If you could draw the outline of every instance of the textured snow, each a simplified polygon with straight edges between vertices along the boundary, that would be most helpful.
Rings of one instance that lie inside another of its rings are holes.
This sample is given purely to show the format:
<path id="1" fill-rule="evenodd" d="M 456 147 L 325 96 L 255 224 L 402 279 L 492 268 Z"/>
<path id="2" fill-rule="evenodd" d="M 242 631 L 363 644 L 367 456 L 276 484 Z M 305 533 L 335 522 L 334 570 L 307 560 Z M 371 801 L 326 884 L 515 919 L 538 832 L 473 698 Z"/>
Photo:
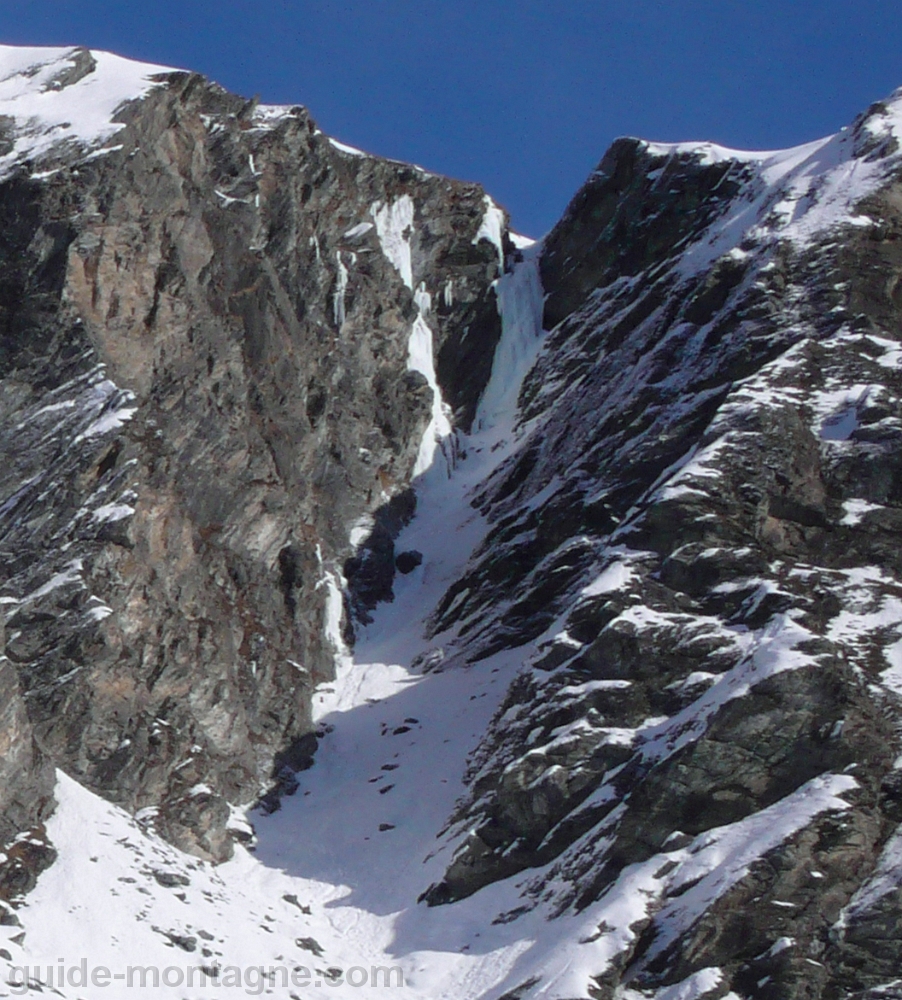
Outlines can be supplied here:
<path id="1" fill-rule="evenodd" d="M 884 651 L 885 658 L 890 665 L 881 674 L 881 678 L 884 684 L 902 698 L 902 638 L 886 647 Z M 893 622 L 897 630 L 902 628 L 902 619 Z"/>
<path id="2" fill-rule="evenodd" d="M 874 585 L 887 582 L 881 569 L 864 567 L 847 573 L 848 583 L 839 591 L 843 599 L 843 608 L 828 624 L 827 637 L 851 650 L 865 648 L 876 639 L 884 648 L 884 656 L 888 665 L 881 675 L 883 683 L 898 694 L 902 694 L 902 599 L 892 594 L 881 593 Z"/>
<path id="3" fill-rule="evenodd" d="M 336 139 L 329 137 L 328 140 L 331 145 L 336 149 L 346 154 L 357 157 L 366 157 L 368 154 L 357 148 L 338 141 Z"/>
<path id="4" fill-rule="evenodd" d="M 89 426 L 83 434 L 85 438 L 100 436 L 120 428 L 131 419 L 137 411 L 136 407 L 125 406 L 105 413 Z"/>
<path id="5" fill-rule="evenodd" d="M 98 622 L 103 620 L 113 614 L 113 609 L 105 605 L 100 604 L 92 607 L 87 611 L 88 618 Z"/>
<path id="6" fill-rule="evenodd" d="M 708 720 L 727 702 L 744 696 L 756 685 L 777 674 L 815 664 L 816 658 L 798 648 L 812 638 L 812 634 L 789 616 L 776 614 L 758 634 L 737 633 L 734 638 L 738 648 L 746 647 L 747 651 L 735 667 L 721 675 L 700 697 L 680 712 L 658 725 L 652 725 L 642 733 L 642 752 L 645 759 L 655 760 L 664 759 L 700 737 L 706 731 Z M 622 617 L 630 616 L 628 611 Z"/>
<path id="7" fill-rule="evenodd" d="M 375 524 L 375 521 L 371 514 L 364 515 L 353 525 L 349 534 L 349 545 L 355 550 L 371 533 Z"/>
<path id="8" fill-rule="evenodd" d="M 592 910 L 597 922 L 604 921 L 609 929 L 594 946 L 601 968 L 634 942 L 637 927 L 654 912 L 659 931 L 648 952 L 649 959 L 663 952 L 684 934 L 711 905 L 745 877 L 756 860 L 791 837 L 823 812 L 848 810 L 848 803 L 840 796 L 857 788 L 857 783 L 848 775 L 827 774 L 809 781 L 795 792 L 771 806 L 738 822 L 704 832 L 683 849 L 659 853 L 646 861 L 628 867 Z"/>
<path id="9" fill-rule="evenodd" d="M 595 691 L 608 690 L 622 690 L 632 686 L 632 682 L 625 680 L 595 680 L 591 681 L 587 681 L 577 685 L 566 686 L 559 691 L 559 695 L 576 698 L 582 698 Z"/>
<path id="10" fill-rule="evenodd" d="M 702 969 L 688 977 L 680 983 L 665 988 L 655 993 L 654 1000 L 695 1000 L 712 992 L 722 983 L 724 977 L 722 971 L 715 967 Z"/>
<path id="11" fill-rule="evenodd" d="M 85 429 L 74 439 L 75 443 L 105 434 L 118 429 L 132 419 L 137 410 L 134 404 L 134 394 L 120 389 L 111 381 L 102 377 L 102 368 L 90 377 L 96 379 L 90 387 L 86 398 L 82 403 L 82 411 L 86 414 L 94 414 L 94 418 Z"/>
<path id="12" fill-rule="evenodd" d="M 635 569 L 628 560 L 618 559 L 610 565 L 590 584 L 581 591 L 581 597 L 593 597 L 625 589 L 637 575 Z"/>
<path id="13" fill-rule="evenodd" d="M 103 505 L 94 509 L 91 514 L 93 521 L 104 522 L 116 522 L 132 515 L 135 511 L 134 507 L 123 503 L 116 503 Z"/>
<path id="14" fill-rule="evenodd" d="M 775 941 L 773 945 L 768 949 L 765 955 L 769 957 L 776 955 L 790 948 L 795 946 L 796 942 L 794 938 L 786 936 L 782 936 Z"/>
<path id="15" fill-rule="evenodd" d="M 859 498 L 844 501 L 843 506 L 845 514 L 840 523 L 844 525 L 854 526 L 860 523 L 866 514 L 872 511 L 886 509 L 881 505 L 872 503 Z"/>
<path id="16" fill-rule="evenodd" d="M 72 67 L 77 48 L 24 48 L 0 46 L 0 114 L 9 116 L 15 120 L 13 149 L 0 158 L 0 177 L 25 160 L 36 161 L 49 152 L 67 143 L 87 150 L 108 140 L 123 126 L 115 120 L 124 103 L 144 96 L 159 83 L 152 78 L 158 74 L 174 72 L 170 68 L 136 62 L 102 51 L 92 51 L 97 67 L 77 82 L 59 87 L 57 77 Z"/>
<path id="17" fill-rule="evenodd" d="M 59 573 L 55 574 L 43 585 L 31 593 L 22 598 L 20 604 L 25 605 L 41 598 L 57 589 L 74 584 L 84 587 L 82 576 L 83 564 L 79 558 L 71 562 Z"/>
<path id="18" fill-rule="evenodd" d="M 687 857 L 670 879 L 671 889 L 689 888 L 666 905 L 659 919 L 666 932 L 657 939 L 653 951 L 658 952 L 690 926 L 713 901 L 721 896 L 746 875 L 754 862 L 805 827 L 820 813 L 848 810 L 849 805 L 841 796 L 856 789 L 858 783 L 849 775 L 827 774 L 811 780 L 790 795 L 765 809 L 731 825 L 710 830 L 696 838 L 686 850 Z"/>
<path id="19" fill-rule="evenodd" d="M 249 986 L 216 989 L 215 996 L 254 996 L 254 973 L 257 968 L 309 969 L 309 987 L 324 986 L 327 968 L 366 967 L 396 964 L 383 952 L 369 954 L 330 916 L 328 895 L 315 900 L 304 891 L 314 887 L 261 864 L 239 846 L 233 860 L 217 868 L 175 850 L 114 805 L 110 805 L 59 772 L 56 793 L 59 805 L 47 829 L 60 854 L 59 860 L 44 874 L 19 915 L 25 925 L 24 943 L 7 945 L 13 960 L 0 968 L 30 966 L 31 975 L 48 985 L 48 965 L 55 971 L 61 957 L 69 967 L 86 958 L 88 969 L 105 965 L 120 981 L 121 994 L 176 1000 L 186 995 L 183 987 L 122 988 L 129 965 L 186 970 L 214 966 L 250 972 Z M 117 991 L 89 985 L 85 988 L 62 987 L 61 996 L 99 998 Z M 276 978 L 277 996 L 288 998 L 292 986 Z M 355 990 L 339 986 L 334 993 L 340 997 L 354 995 Z M 156 876 L 176 876 L 177 885 L 164 884 Z M 408 998 L 412 992 L 393 987 L 390 994 Z M 204 785 L 193 787 L 193 794 L 207 794 Z M 311 948 L 322 949 L 321 959 Z"/>
<path id="20" fill-rule="evenodd" d="M 866 385 L 856 385 L 847 388 L 822 392 L 814 394 L 810 401 L 816 415 L 816 423 L 815 430 L 823 441 L 839 442 L 846 441 L 859 426 L 858 410 L 872 398 L 876 398 L 882 391 L 882 386 Z"/>
<path id="21" fill-rule="evenodd" d="M 354 226 L 343 234 L 343 239 L 356 239 L 366 234 L 374 227 L 373 223 L 364 222 Z"/>
<path id="22" fill-rule="evenodd" d="M 705 165 L 735 163 L 737 174 L 753 178 L 744 195 L 733 200 L 726 212 L 709 227 L 703 238 L 683 251 L 678 267 L 684 275 L 695 274 L 719 258 L 743 246 L 785 240 L 802 247 L 829 229 L 842 225 L 872 226 L 873 220 L 858 213 L 856 206 L 879 188 L 902 158 L 889 144 L 885 155 L 863 155 L 862 139 L 869 139 L 872 143 L 902 138 L 902 89 L 888 99 L 885 112 L 879 110 L 860 123 L 860 128 L 844 130 L 832 136 L 789 149 L 772 151 L 747 151 L 730 149 L 710 142 L 643 143 L 644 148 L 655 158 L 690 157 Z"/>
<path id="23" fill-rule="evenodd" d="M 845 927 L 850 920 L 865 914 L 890 893 L 897 893 L 902 883 L 902 830 L 897 829 L 887 841 L 872 875 L 858 890 L 841 913 L 836 925 L 836 930 Z"/>

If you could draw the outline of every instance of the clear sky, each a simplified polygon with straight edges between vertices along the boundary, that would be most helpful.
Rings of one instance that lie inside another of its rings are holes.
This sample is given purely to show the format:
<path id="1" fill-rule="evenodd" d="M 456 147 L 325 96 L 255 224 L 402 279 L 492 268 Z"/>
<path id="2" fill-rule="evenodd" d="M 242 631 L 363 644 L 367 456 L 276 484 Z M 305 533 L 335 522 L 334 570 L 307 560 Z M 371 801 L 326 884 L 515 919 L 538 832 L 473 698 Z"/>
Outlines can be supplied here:
<path id="1" fill-rule="evenodd" d="M 153 4 L 104 0 L 0 0 L 0 40 L 9 44 L 86 44 L 149 61 L 202 71 L 234 91 L 272 103 L 304 103 L 324 130 L 354 146 L 480 183 L 511 212 L 515 227 L 534 237 L 548 230 L 615 136 L 629 134 L 658 140 L 709 139 L 740 148 L 773 148 L 800 143 L 837 130 L 868 105 L 902 85 L 902 4 L 895 0 L 393 0 L 154 0 Z"/>

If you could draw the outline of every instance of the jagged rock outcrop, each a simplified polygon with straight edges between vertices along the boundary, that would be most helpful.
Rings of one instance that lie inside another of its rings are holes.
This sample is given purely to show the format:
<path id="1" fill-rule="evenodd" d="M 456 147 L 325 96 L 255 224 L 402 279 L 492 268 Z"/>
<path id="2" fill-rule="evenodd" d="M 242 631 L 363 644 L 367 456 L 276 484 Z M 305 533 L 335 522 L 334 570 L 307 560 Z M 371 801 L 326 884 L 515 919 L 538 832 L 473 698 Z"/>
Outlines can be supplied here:
<path id="1" fill-rule="evenodd" d="M 156 73 L 117 108 L 102 140 L 81 135 L 34 148 L 41 121 L 16 117 L 20 101 L 36 90 L 78 106 L 77 88 L 97 78 L 110 89 L 131 64 L 99 53 L 34 50 L 2 87 L 18 86 L 25 97 L 11 100 L 0 200 L 0 404 L 2 596 L 7 613 L 5 754 L 2 812 L 9 836 L 44 816 L 55 764 L 110 799 L 141 813 L 175 843 L 215 860 L 229 855 L 228 804 L 251 801 L 286 768 L 299 768 L 310 756 L 312 689 L 330 676 L 342 632 L 341 570 L 376 511 L 402 502 L 401 519 L 413 513 L 408 488 L 425 431 L 449 407 L 465 425 L 488 373 L 500 328 L 491 288 L 504 248 L 505 219 L 478 188 L 343 148 L 318 131 L 305 109 L 258 107 L 191 73 Z M 383 561 L 381 598 L 391 586 L 391 532 L 383 526 Z M 446 361 L 469 331 L 466 370 Z M 434 397 L 433 350 L 446 403 Z"/>
<path id="2" fill-rule="evenodd" d="M 510 920 L 537 906 L 597 913 L 599 966 L 592 996 L 684 984 L 687 995 L 836 996 L 876 987 L 893 978 L 889 928 L 900 920 L 897 891 L 885 875 L 879 892 L 868 888 L 876 870 L 898 867 L 896 847 L 880 858 L 897 825 L 900 604 L 900 381 L 899 238 L 901 231 L 897 99 L 872 108 L 837 138 L 782 155 L 735 154 L 709 146 L 664 147 L 628 139 L 615 144 L 545 242 L 540 259 L 548 339 L 520 394 L 522 442 L 473 499 L 493 525 L 463 577 L 448 591 L 431 624 L 450 666 L 521 646 L 528 661 L 471 760 L 468 797 L 461 802 L 449 835 L 458 848 L 444 878 L 424 895 L 431 904 L 448 903 L 515 874 L 534 871 Z"/>

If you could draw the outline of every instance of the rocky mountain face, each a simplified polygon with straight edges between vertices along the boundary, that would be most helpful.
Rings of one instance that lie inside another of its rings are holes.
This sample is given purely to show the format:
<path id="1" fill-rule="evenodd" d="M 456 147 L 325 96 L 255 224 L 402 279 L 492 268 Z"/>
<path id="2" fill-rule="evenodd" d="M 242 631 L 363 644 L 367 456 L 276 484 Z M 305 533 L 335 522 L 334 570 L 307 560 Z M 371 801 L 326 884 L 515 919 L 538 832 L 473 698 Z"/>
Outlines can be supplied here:
<path id="1" fill-rule="evenodd" d="M 493 525 L 470 565 L 436 610 L 433 631 L 455 630 L 458 657 L 468 661 L 534 642 L 536 647 L 470 762 L 469 791 L 454 819 L 467 833 L 443 879 L 425 894 L 433 905 L 461 898 L 496 880 L 530 870 L 523 908 L 594 909 L 608 965 L 589 991 L 599 997 L 687 982 L 716 967 L 704 993 L 763 997 L 843 995 L 892 979 L 900 958 L 892 930 L 900 920 L 898 883 L 900 635 L 899 569 L 902 384 L 899 373 L 900 173 L 895 106 L 876 105 L 838 138 L 781 156 L 744 156 L 708 147 L 659 147 L 628 139 L 616 143 L 545 241 L 541 258 L 547 341 L 520 394 L 523 442 L 473 499 Z"/>
<path id="2" fill-rule="evenodd" d="M 618 140 L 543 242 L 529 248 L 482 189 L 353 151 L 321 134 L 304 109 L 255 106 L 198 77 L 79 50 L 7 50 L 0 90 L 0 346 L 0 536 L 4 613 L 0 896 L 49 914 L 41 889 L 77 854 L 54 815 L 55 766 L 73 803 L 81 784 L 139 819 L 118 844 L 146 839 L 187 884 L 205 869 L 152 837 L 219 866 L 221 885 L 250 893 L 245 868 L 229 883 L 234 839 L 250 835 L 229 807 L 256 802 L 261 853 L 324 902 L 317 936 L 373 960 L 410 960 L 409 996 L 436 997 L 436 986 L 417 986 L 431 964 L 443 996 L 505 1000 L 894 997 L 902 950 L 902 746 L 902 561 L 902 95 L 873 106 L 838 136 L 779 154 Z M 264 812 L 300 786 L 281 813 L 292 847 L 282 849 Z M 365 824 L 392 801 L 408 802 L 372 833 Z M 281 951 L 325 949 L 288 931 Z M 194 939 L 182 925 L 165 933 L 169 945 Z"/>
<path id="3" fill-rule="evenodd" d="M 499 272 L 504 220 L 480 189 L 343 148 L 321 134 L 303 108 L 258 108 L 191 73 L 148 73 L 143 98 L 117 106 L 115 136 L 89 153 L 79 141 L 55 142 L 35 158 L 26 140 L 41 124 L 10 117 L 0 201 L 0 324 L 2 331 L 0 482 L 6 623 L 3 830 L 8 837 L 45 819 L 52 802 L 52 763 L 112 800 L 145 813 L 172 842 L 219 861 L 231 852 L 227 802 L 252 802 L 288 767 L 299 768 L 310 756 L 312 688 L 331 677 L 342 617 L 341 568 L 356 552 L 360 602 L 391 593 L 392 527 L 366 518 L 391 506 L 400 523 L 414 510 L 408 487 L 425 433 L 447 418 L 435 387 L 434 352 L 450 411 L 463 427 L 487 378 L 500 327 L 490 285 Z M 110 56 L 25 50 L 16 80 L 59 100 L 98 77 L 108 87 L 122 75 L 121 63 Z M 348 539 L 362 524 L 374 557 Z M 467 366 L 449 366 L 448 354 L 467 358 Z M 421 342 L 412 356 L 411 329 Z"/>

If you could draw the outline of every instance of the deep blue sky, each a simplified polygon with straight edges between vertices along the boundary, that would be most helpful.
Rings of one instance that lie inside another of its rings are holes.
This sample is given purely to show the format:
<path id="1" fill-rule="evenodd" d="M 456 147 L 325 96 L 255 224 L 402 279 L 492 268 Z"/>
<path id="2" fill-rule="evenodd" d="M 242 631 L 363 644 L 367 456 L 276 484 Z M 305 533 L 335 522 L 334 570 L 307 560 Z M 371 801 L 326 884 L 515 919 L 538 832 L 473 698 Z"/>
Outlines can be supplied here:
<path id="1" fill-rule="evenodd" d="M 375 153 L 416 162 L 433 170 L 481 182 L 512 214 L 515 226 L 535 237 L 551 226 L 613 138 L 624 133 L 662 140 L 706 138 L 743 148 L 771 148 L 800 143 L 837 130 L 871 102 L 902 86 L 902 4 L 895 0 L 525 0 L 158 0 L 152 5 L 113 0 L 0 0 L 0 40 L 7 43 L 88 45 L 151 61 L 199 70 L 237 92 L 272 103 L 304 103 L 327 133 Z"/>

